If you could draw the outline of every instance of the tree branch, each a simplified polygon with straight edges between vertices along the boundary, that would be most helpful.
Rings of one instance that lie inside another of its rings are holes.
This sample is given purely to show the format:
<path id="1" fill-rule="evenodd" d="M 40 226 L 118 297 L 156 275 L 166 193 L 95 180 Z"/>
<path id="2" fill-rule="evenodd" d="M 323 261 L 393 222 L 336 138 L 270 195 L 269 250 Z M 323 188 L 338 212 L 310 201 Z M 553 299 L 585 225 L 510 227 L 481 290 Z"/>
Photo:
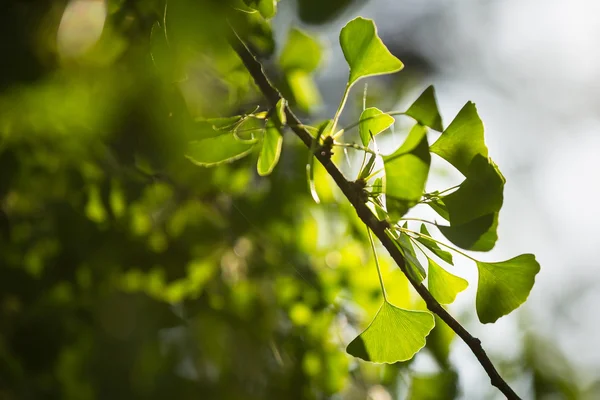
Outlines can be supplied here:
<path id="1" fill-rule="evenodd" d="M 470 348 L 490 378 L 492 385 L 496 387 L 509 399 L 520 399 L 505 380 L 501 377 L 481 345 L 481 341 L 472 335 L 455 319 L 447 312 L 422 283 L 415 281 L 407 271 L 405 261 L 397 246 L 386 234 L 387 224 L 379 220 L 375 216 L 360 198 L 352 182 L 347 180 L 329 157 L 316 152 L 315 156 L 325 168 L 354 208 L 360 218 L 378 238 L 418 293 L 424 300 L 429 310 L 435 314 L 447 324 Z M 283 98 L 279 91 L 271 84 L 264 71 L 262 65 L 254 56 L 240 37 L 234 31 L 229 43 L 239 56 L 261 91 L 272 107 L 275 107 L 278 101 Z M 285 110 L 288 125 L 310 150 L 312 147 L 313 138 L 289 107 L 286 105 Z"/>

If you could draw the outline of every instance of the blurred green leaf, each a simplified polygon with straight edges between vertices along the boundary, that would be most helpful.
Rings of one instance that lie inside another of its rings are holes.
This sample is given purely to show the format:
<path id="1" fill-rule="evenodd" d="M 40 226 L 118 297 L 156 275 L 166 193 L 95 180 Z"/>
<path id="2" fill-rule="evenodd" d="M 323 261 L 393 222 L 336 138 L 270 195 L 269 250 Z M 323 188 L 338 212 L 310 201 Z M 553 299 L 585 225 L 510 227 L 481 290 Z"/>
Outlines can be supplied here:
<path id="1" fill-rule="evenodd" d="M 277 164 L 280 156 L 283 138 L 272 119 L 267 121 L 265 133 L 263 139 L 261 151 L 258 160 L 257 169 L 259 175 L 264 176 L 269 175 Z"/>
<path id="2" fill-rule="evenodd" d="M 472 172 L 471 166 L 476 157 L 483 157 L 487 159 L 488 155 L 488 150 L 484 141 L 484 129 L 483 124 L 477 113 L 476 105 L 468 101 L 455 118 L 442 134 L 436 142 L 432 144 L 430 150 L 443 158 L 468 177 L 470 172 Z"/>
<path id="3" fill-rule="evenodd" d="M 349 344 L 346 350 L 349 354 L 367 361 L 390 364 L 411 359 L 426 343 L 425 338 L 433 328 L 435 323 L 432 314 L 428 312 L 407 310 L 396 307 L 387 302 L 384 302 L 371 323 L 362 333 Z"/>
<path id="4" fill-rule="evenodd" d="M 340 44 L 347 62 L 350 68 L 350 73 L 348 82 L 348 86 L 352 85 L 361 78 L 375 75 L 379 75 L 393 73 L 401 70 L 404 65 L 399 59 L 392 55 L 377 34 L 376 26 L 372 20 L 358 17 L 345 24 L 340 33 Z"/>
<path id="5" fill-rule="evenodd" d="M 218 165 L 222 163 L 231 162 L 239 159 L 249 154 L 252 150 L 256 143 L 256 140 L 246 141 L 239 140 L 232 133 L 220 136 L 189 142 L 186 151 L 185 157 L 195 164 L 200 166 L 207 167 Z"/>
<path id="6" fill-rule="evenodd" d="M 291 28 L 288 34 L 287 40 L 282 51 L 279 59 L 279 63 L 282 69 L 286 72 L 294 70 L 301 70 L 307 72 L 312 72 L 320 65 L 322 54 L 321 45 L 312 37 L 303 31 L 296 28 Z"/>
<path id="7" fill-rule="evenodd" d="M 420 124 L 428 127 L 437 131 L 443 131 L 442 119 L 439 113 L 435 93 L 434 86 L 429 86 L 409 108 L 406 112 L 407 115 L 415 119 Z"/>
<path id="8" fill-rule="evenodd" d="M 417 124 L 411 130 L 407 138 L 400 148 L 390 155 L 383 157 L 385 172 L 385 182 L 386 206 L 392 220 L 396 221 L 400 218 L 421 199 L 429 171 L 431 159 L 427 142 L 426 129 L 422 126 Z"/>
<path id="9" fill-rule="evenodd" d="M 443 371 L 438 373 L 426 375 L 415 375 L 412 379 L 410 391 L 407 399 L 412 400 L 452 400 L 458 397 L 458 376 L 456 372 L 452 371 Z"/>
<path id="10" fill-rule="evenodd" d="M 469 283 L 464 279 L 454 275 L 448 272 L 431 259 L 428 259 L 429 264 L 428 271 L 428 288 L 435 299 L 442 304 L 451 304 L 455 299 L 457 294 L 466 289 Z"/>
<path id="11" fill-rule="evenodd" d="M 435 241 L 427 237 L 419 236 L 416 240 L 424 245 L 441 259 L 449 264 L 453 265 L 453 258 L 451 253 L 447 251 L 442 249 Z M 424 224 L 421 224 L 420 233 L 425 235 L 431 237 L 431 236 Z"/>
<path id="12" fill-rule="evenodd" d="M 525 302 L 534 284 L 536 275 L 541 269 L 533 254 L 523 254 L 506 261 L 498 262 L 476 262 L 479 274 L 479 281 L 477 290 L 476 305 L 479 320 L 483 323 L 492 323 L 501 317 L 508 314 Z"/>
<path id="13" fill-rule="evenodd" d="M 374 107 L 366 109 L 361 113 L 359 127 L 359 132 L 363 146 L 368 146 L 372 135 L 373 137 L 390 127 L 396 120 L 391 116 Z"/>

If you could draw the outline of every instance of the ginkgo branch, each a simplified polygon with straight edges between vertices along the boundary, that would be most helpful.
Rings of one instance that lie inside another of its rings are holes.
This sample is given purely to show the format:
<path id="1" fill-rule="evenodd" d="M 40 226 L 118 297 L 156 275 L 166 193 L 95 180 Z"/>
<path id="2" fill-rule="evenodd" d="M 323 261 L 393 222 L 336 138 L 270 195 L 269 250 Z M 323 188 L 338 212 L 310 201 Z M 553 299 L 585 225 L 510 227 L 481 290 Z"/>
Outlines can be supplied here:
<path id="1" fill-rule="evenodd" d="M 438 302 L 424 285 L 413 278 L 408 272 L 403 255 L 392 239 L 386 234 L 389 224 L 383 223 L 374 215 L 360 197 L 351 182 L 347 180 L 330 158 L 317 152 L 315 156 L 322 165 L 351 204 L 359 217 L 368 228 L 377 236 L 392 258 L 405 275 L 411 284 L 426 303 L 428 309 L 435 314 L 443 321 L 466 343 L 478 360 L 490 378 L 492 385 L 496 387 L 509 399 L 521 399 L 500 375 L 483 348 L 480 340 L 473 336 Z M 253 78 L 256 84 L 272 107 L 276 106 L 277 102 L 283 98 L 281 94 L 271 83 L 267 77 L 262 66 L 235 31 L 233 31 L 229 42 L 238 55 Z M 300 127 L 301 123 L 290 107 L 286 104 L 285 111 L 289 125 L 292 130 L 309 149 L 314 148 L 313 137 L 308 131 Z"/>

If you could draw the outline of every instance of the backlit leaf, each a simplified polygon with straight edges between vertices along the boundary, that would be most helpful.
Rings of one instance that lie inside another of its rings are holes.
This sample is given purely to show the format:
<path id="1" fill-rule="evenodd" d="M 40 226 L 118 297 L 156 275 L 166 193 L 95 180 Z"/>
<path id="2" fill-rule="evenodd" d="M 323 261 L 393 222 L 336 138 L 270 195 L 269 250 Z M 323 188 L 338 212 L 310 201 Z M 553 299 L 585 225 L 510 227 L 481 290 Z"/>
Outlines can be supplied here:
<path id="1" fill-rule="evenodd" d="M 411 311 L 396 307 L 385 301 L 370 325 L 356 338 L 347 346 L 347 353 L 367 361 L 379 363 L 392 363 L 409 360 L 426 344 L 426 337 L 433 328 L 435 323 L 432 313 L 421 311 Z"/>
<path id="2" fill-rule="evenodd" d="M 258 174 L 262 176 L 269 175 L 273 170 L 279 160 L 283 140 L 282 136 L 272 120 L 267 121 L 267 122 L 261 150 L 258 160 L 257 167 Z"/>
<path id="3" fill-rule="evenodd" d="M 442 304 L 451 304 L 455 299 L 457 294 L 466 289 L 469 283 L 464 279 L 454 275 L 448 272 L 431 259 L 428 259 L 429 263 L 428 272 L 428 289 L 436 300 Z"/>
<path id="4" fill-rule="evenodd" d="M 403 63 L 390 52 L 378 36 L 376 26 L 372 20 L 358 17 L 348 23 L 340 32 L 340 44 L 346 60 L 350 68 L 350 73 L 348 84 L 350 86 L 363 77 L 376 75 L 387 74 L 399 71 L 404 67 Z"/>
<path id="5" fill-rule="evenodd" d="M 386 204 L 391 220 L 396 221 L 400 218 L 421 199 L 425 186 L 430 167 L 431 157 L 428 146 L 426 132 L 426 128 L 417 124 L 411 130 L 406 140 L 398 150 L 391 155 L 383 157 L 386 180 L 385 188 L 386 196 Z"/>
<path id="6" fill-rule="evenodd" d="M 501 317 L 508 314 L 520 306 L 527 298 L 534 284 L 536 275 L 541 269 L 533 254 L 523 254 L 506 261 L 498 262 L 486 262 L 476 261 L 479 274 L 479 281 L 477 290 L 476 305 L 479 320 L 483 323 L 492 323 Z"/>
<path id="7" fill-rule="evenodd" d="M 371 139 L 371 135 L 375 136 L 391 126 L 396 120 L 391 116 L 374 107 L 366 109 L 361 113 L 359 127 L 359 132 L 363 146 L 368 146 Z"/>
<path id="8" fill-rule="evenodd" d="M 458 225 L 444 226 L 439 225 L 437 226 L 444 236 L 454 244 L 464 249 L 475 251 L 488 251 L 493 248 L 498 238 L 497 233 L 498 217 L 498 213 L 493 213 L 475 219 L 466 223 Z"/>
<path id="9" fill-rule="evenodd" d="M 427 237 L 421 236 L 415 239 L 424 245 L 441 259 L 449 264 L 453 265 L 453 258 L 451 253 L 447 251 L 442 249 L 435 241 Z M 425 235 L 431 237 L 431 236 L 424 224 L 421 224 L 420 233 Z"/>
<path id="10" fill-rule="evenodd" d="M 418 282 L 422 282 L 426 276 L 426 272 L 417 257 L 412 244 L 408 235 L 402 232 L 400 232 L 395 239 L 395 243 L 397 244 L 405 259 L 408 273 Z"/>
<path id="11" fill-rule="evenodd" d="M 307 72 L 312 72 L 319 66 L 321 59 L 322 52 L 321 47 L 315 39 L 303 31 L 293 27 L 288 34 L 287 40 L 279 59 L 279 63 L 284 72 L 295 70 L 301 70 Z"/>
<path id="12" fill-rule="evenodd" d="M 470 171 L 471 164 L 477 155 L 487 159 L 488 155 L 488 150 L 484 141 L 484 129 L 483 124 L 477 113 L 476 107 L 472 102 L 468 102 L 460 111 L 453 121 L 446 129 L 435 143 L 431 147 L 431 152 L 436 153 L 450 163 L 467 177 Z"/>
<path id="13" fill-rule="evenodd" d="M 437 131 L 443 131 L 442 119 L 439 113 L 435 95 L 435 91 L 433 86 L 429 86 L 409 108 L 406 112 L 407 115 L 415 119 L 419 123 Z"/>

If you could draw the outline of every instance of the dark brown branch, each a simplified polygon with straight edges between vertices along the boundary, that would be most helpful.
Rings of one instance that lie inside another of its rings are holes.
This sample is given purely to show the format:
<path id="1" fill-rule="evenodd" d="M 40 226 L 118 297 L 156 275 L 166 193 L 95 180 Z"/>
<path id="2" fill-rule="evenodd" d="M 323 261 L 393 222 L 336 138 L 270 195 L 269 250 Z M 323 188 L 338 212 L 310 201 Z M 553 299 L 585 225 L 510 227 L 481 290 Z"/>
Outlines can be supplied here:
<path id="1" fill-rule="evenodd" d="M 386 224 L 381 223 L 360 198 L 359 193 L 350 181 L 346 179 L 329 157 L 318 153 L 314 155 L 324 167 L 353 206 L 361 220 L 369 227 L 378 238 L 415 289 L 424 300 L 429 310 L 439 316 L 471 349 L 490 378 L 492 385 L 496 387 L 509 399 L 520 399 L 505 380 L 501 377 L 481 345 L 480 340 L 473 336 L 455 319 L 447 312 L 422 283 L 415 281 L 407 271 L 404 259 L 397 246 L 386 234 Z M 282 97 L 278 90 L 270 83 L 260 63 L 237 34 L 234 32 L 229 42 L 241 59 L 257 85 L 272 107 L 275 107 L 277 103 Z M 286 106 L 287 123 L 293 131 L 310 150 L 314 139 L 287 105 Z"/>

